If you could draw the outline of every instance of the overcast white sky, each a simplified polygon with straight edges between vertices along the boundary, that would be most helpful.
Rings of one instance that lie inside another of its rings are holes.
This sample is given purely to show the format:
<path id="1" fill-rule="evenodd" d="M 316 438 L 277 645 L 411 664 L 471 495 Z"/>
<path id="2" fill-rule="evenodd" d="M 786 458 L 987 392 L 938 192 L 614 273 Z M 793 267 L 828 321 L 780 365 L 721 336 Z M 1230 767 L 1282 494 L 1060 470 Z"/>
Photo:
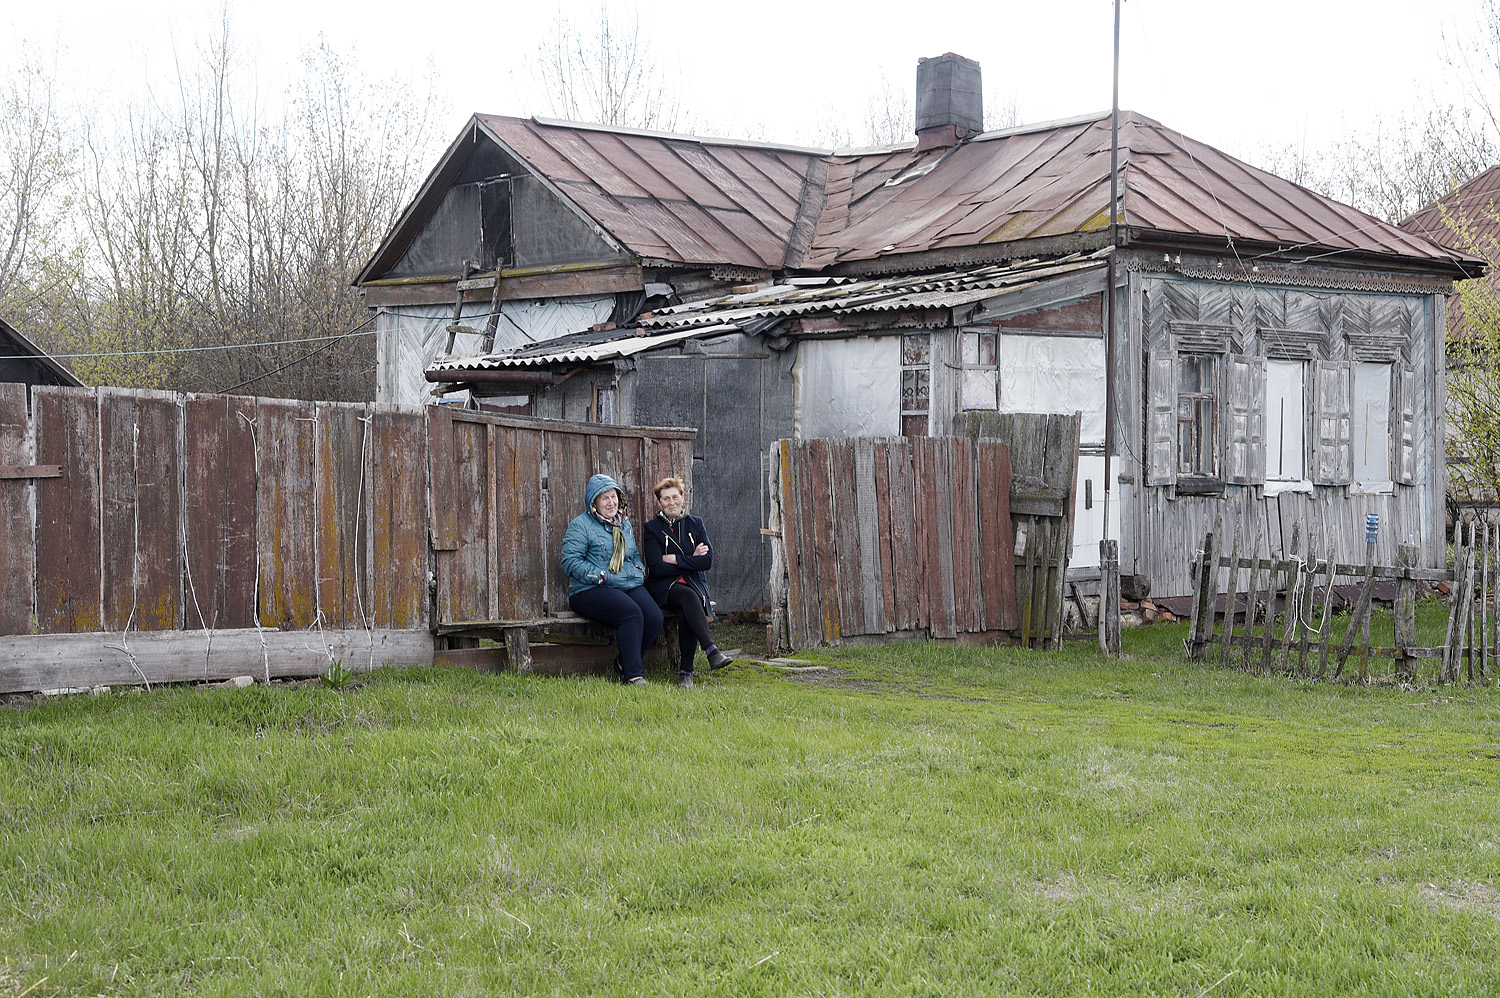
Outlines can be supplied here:
<path id="1" fill-rule="evenodd" d="M 767 0 L 754 4 L 641 0 L 633 5 L 611 1 L 611 9 L 637 13 L 661 62 L 681 80 L 689 112 L 697 122 L 766 140 L 811 143 L 842 117 L 859 137 L 869 97 L 886 77 L 894 87 L 912 88 L 917 58 L 952 50 L 981 62 L 988 102 L 1015 100 L 1023 121 L 1040 121 L 1109 109 L 1112 0 L 930 0 L 920 3 Z M 1455 93 L 1445 61 L 1445 40 L 1475 31 L 1481 0 L 1240 0 L 1125 0 L 1122 21 L 1121 104 L 1239 156 L 1300 143 L 1314 149 L 1337 135 Z M 430 63 L 439 84 L 439 134 L 445 144 L 471 112 L 547 114 L 531 83 L 530 65 L 559 5 L 551 2 L 450 5 L 383 4 L 348 0 L 229 0 L 234 39 L 269 87 L 321 32 L 337 51 L 353 51 L 363 71 L 416 79 Z M 190 57 L 218 20 L 218 9 L 199 0 L 139 0 L 135 3 L 74 1 L 9 5 L 9 45 L 52 54 L 66 92 L 103 112 L 171 78 L 175 52 Z M 563 0 L 560 7 L 575 19 L 597 18 L 598 0 Z"/>

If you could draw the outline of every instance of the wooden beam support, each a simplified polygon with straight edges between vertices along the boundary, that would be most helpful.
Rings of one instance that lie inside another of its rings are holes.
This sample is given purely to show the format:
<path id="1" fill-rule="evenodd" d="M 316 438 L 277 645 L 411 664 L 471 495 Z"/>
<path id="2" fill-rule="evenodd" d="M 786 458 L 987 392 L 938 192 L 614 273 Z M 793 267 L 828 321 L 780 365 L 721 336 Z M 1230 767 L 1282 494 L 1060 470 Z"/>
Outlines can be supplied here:
<path id="1" fill-rule="evenodd" d="M 57 478 L 62 476 L 61 465 L 0 465 L 0 479 L 24 479 Z"/>

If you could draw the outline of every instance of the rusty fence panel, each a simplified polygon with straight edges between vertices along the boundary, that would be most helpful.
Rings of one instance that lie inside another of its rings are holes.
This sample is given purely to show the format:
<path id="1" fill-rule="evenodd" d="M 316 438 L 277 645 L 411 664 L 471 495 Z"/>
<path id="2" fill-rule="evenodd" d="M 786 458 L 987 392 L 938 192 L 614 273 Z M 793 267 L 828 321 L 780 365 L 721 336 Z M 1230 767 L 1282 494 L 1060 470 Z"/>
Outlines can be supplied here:
<path id="1" fill-rule="evenodd" d="M 99 414 L 95 393 L 90 389 L 38 387 L 33 390 L 33 419 L 38 464 L 59 465 L 62 475 L 35 482 L 36 520 L 36 629 L 42 633 L 96 632 L 102 629 L 100 493 L 99 466 L 100 437 Z"/>
<path id="2" fill-rule="evenodd" d="M 33 467 L 26 385 L 19 383 L 0 383 L 0 468 L 13 470 L 0 476 L 0 635 L 31 633 L 34 609 L 32 586 L 35 565 L 34 530 L 30 506 L 30 478 L 21 476 Z"/>
<path id="3" fill-rule="evenodd" d="M 1004 442 L 956 437 L 777 441 L 768 461 L 773 543 L 773 593 L 777 593 L 773 640 L 795 649 L 856 636 L 924 632 L 939 638 L 1018 631 L 1017 567 L 1009 501 L 1011 486 L 1009 447 Z"/>
<path id="4" fill-rule="evenodd" d="M 637 541 L 644 521 L 655 508 L 650 489 L 659 478 L 673 472 L 691 481 L 692 431 L 547 421 L 434 407 L 425 414 L 432 488 L 429 506 L 436 590 L 434 626 L 468 621 L 533 619 L 567 610 L 568 580 L 560 568 L 559 551 L 569 522 L 583 511 L 587 480 L 602 472 L 620 481 Z"/>
<path id="5" fill-rule="evenodd" d="M 101 681 L 172 680 L 241 674 L 248 656 L 266 676 L 305 673 L 306 662 L 345 655 L 432 658 L 429 632 L 441 622 L 534 618 L 566 608 L 566 585 L 556 557 L 563 532 L 582 506 L 586 478 L 600 470 L 621 480 L 637 529 L 652 508 L 649 487 L 667 473 L 690 477 L 693 431 L 565 423 L 449 410 L 125 390 L 48 387 L 27 388 L 0 384 L 0 634 L 10 661 L 0 664 L 0 690 L 34 689 Z M 75 636 L 44 648 L 28 643 L 36 635 Z M 141 646 L 148 631 L 162 640 Z"/>

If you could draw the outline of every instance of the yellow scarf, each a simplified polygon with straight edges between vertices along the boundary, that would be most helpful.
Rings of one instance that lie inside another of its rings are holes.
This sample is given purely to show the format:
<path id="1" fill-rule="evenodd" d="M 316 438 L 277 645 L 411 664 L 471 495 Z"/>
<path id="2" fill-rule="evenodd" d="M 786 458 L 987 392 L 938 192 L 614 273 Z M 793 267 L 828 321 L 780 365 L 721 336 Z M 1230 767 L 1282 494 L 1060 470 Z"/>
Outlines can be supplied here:
<path id="1" fill-rule="evenodd" d="M 623 566 L 625 554 L 625 541 L 623 531 L 618 524 L 610 524 L 613 537 L 613 550 L 607 570 L 612 573 L 619 573 Z"/>

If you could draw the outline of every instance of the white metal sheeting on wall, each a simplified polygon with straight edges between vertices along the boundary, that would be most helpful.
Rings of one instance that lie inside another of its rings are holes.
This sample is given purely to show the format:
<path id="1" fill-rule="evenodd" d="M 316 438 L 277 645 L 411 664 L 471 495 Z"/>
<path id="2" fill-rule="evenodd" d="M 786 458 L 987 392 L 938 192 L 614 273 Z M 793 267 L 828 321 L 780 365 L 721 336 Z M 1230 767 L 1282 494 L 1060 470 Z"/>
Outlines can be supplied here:
<path id="1" fill-rule="evenodd" d="M 448 327 L 453 321 L 453 305 L 395 305 L 382 310 L 377 320 L 377 402 L 422 406 L 433 401 L 424 373 L 447 349 Z M 503 301 L 495 330 L 494 351 L 506 351 L 581 331 L 610 318 L 615 302 L 613 294 L 539 300 Z M 465 303 L 459 323 L 477 332 L 457 334 L 452 353 L 456 357 L 475 357 L 483 350 L 483 333 L 490 311 L 488 302 Z"/>
<path id="2" fill-rule="evenodd" d="M 1083 411 L 1079 442 L 1084 446 L 1103 445 L 1106 395 L 1104 343 L 1102 339 L 1067 336 L 1001 335 L 999 363 L 1001 383 L 999 409 L 1004 412 L 1068 413 Z"/>
<path id="3" fill-rule="evenodd" d="M 796 416 L 795 431 L 798 439 L 868 436 L 877 437 L 900 435 L 900 335 L 888 335 L 832 340 L 802 340 L 794 367 Z"/>

